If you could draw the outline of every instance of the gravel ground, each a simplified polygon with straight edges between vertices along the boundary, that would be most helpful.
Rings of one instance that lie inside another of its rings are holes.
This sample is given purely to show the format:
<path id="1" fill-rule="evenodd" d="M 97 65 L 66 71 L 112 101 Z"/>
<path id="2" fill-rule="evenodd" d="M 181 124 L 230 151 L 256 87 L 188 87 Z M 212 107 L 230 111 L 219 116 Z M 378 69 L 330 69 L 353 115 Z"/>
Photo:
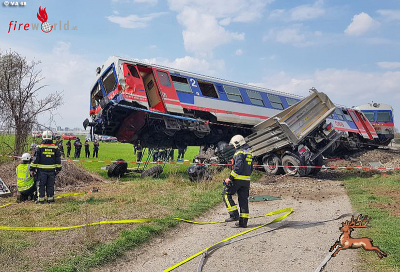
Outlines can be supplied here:
<path id="1" fill-rule="evenodd" d="M 328 250 L 340 236 L 339 226 L 342 221 L 350 218 L 346 218 L 311 227 L 305 227 L 287 228 L 264 234 L 228 245 L 219 249 L 209 256 L 203 270 L 205 272 L 230 271 L 252 271 L 314 271 L 329 252 Z M 280 223 L 270 225 L 252 232 L 246 235 L 265 231 L 291 221 L 301 222 L 320 221 L 334 218 L 346 213 L 351 213 L 352 209 L 344 188 L 342 182 L 329 179 L 330 175 L 326 173 L 322 173 L 316 178 L 302 178 L 286 177 L 274 179 L 266 177 L 252 184 L 251 195 L 268 195 L 281 196 L 281 200 L 262 202 L 250 202 L 250 211 L 252 215 L 265 214 L 272 211 L 288 207 L 292 207 L 295 211 Z M 243 231 L 244 229 L 233 228 L 234 223 L 221 223 L 223 224 L 201 225 L 182 224 L 160 237 L 155 238 L 145 246 L 126 252 L 125 256 L 115 262 L 102 267 L 91 270 L 92 272 L 117 271 L 123 272 L 128 271 L 162 271 L 223 239 Z M 356 250 L 341 251 L 336 257 L 331 259 L 323 271 L 355 271 L 359 263 Z M 228 217 L 222 203 L 195 221 L 217 221 Z M 197 271 L 200 256 L 173 270 L 182 272 Z M 265 218 L 250 219 L 248 227 L 254 227 L 267 222 L 273 218 Z"/>

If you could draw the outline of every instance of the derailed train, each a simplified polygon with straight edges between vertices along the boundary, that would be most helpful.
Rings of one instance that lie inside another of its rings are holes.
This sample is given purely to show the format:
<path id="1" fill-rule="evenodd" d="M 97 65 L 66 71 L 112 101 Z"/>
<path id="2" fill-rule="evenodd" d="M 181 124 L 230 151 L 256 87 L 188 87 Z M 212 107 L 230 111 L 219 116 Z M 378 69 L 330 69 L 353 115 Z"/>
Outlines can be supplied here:
<path id="1" fill-rule="evenodd" d="M 95 134 L 115 136 L 122 142 L 136 143 L 140 141 L 142 146 L 149 147 L 177 148 L 188 146 L 214 146 L 221 142 L 228 142 L 233 135 L 240 134 L 246 136 L 252 134 L 252 127 L 300 101 L 303 97 L 271 90 L 224 80 L 142 62 L 137 60 L 111 57 L 102 66 L 97 68 L 97 74 L 91 92 L 90 116 L 92 120 L 85 120 L 84 127 L 91 126 Z M 367 145 L 387 145 L 393 137 L 393 119 L 392 110 L 387 110 L 388 106 L 381 104 L 385 111 L 385 118 L 374 111 L 375 118 L 371 124 L 362 112 L 371 115 L 365 106 L 355 109 L 337 106 L 335 111 L 326 120 L 326 124 L 335 130 L 343 132 L 340 140 L 330 146 L 326 153 L 333 153 L 338 150 L 355 150 Z M 373 129 L 373 128 L 386 126 L 384 130 Z M 392 130 L 385 129 L 391 126 Z"/>

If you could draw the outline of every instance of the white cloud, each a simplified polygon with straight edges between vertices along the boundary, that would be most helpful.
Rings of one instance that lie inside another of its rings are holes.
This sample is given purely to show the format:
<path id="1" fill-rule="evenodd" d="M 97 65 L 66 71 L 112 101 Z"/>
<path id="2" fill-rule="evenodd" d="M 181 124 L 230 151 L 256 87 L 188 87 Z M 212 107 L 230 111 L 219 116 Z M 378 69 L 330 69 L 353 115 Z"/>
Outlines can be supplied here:
<path id="1" fill-rule="evenodd" d="M 213 76 L 220 76 L 224 73 L 225 69 L 225 62 L 222 60 L 209 60 L 187 56 L 184 57 L 175 59 L 176 60 L 171 61 L 167 59 L 158 59 L 156 58 L 140 60 L 150 64 L 156 64 L 164 66 L 181 70 L 188 71 L 201 74 Z"/>
<path id="2" fill-rule="evenodd" d="M 245 34 L 228 30 L 227 28 L 232 22 L 243 23 L 250 22 L 261 18 L 266 5 L 272 1 L 268 0 L 217 0 L 168 0 L 170 9 L 178 13 L 177 17 L 178 21 L 184 28 L 182 32 L 185 49 L 200 56 L 211 55 L 214 49 L 219 46 L 232 42 L 234 40 L 244 40 Z"/>
<path id="3" fill-rule="evenodd" d="M 54 44 L 52 51 L 43 51 L 15 45 L 11 46 L 14 50 L 24 56 L 29 60 L 33 60 L 42 62 L 36 68 L 41 71 L 41 75 L 45 78 L 39 84 L 48 86 L 40 90 L 39 96 L 43 97 L 52 92 L 63 92 L 64 100 L 64 104 L 56 111 L 59 113 L 54 116 L 57 125 L 62 126 L 74 127 L 79 126 L 80 128 L 84 119 L 89 116 L 90 91 L 95 77 L 95 68 L 101 65 L 105 59 L 97 62 L 90 60 L 84 55 L 75 54 L 71 52 L 74 46 L 71 42 L 59 41 Z M 42 115 L 39 119 L 40 122 L 47 124 L 50 115 Z M 2 44 L 7 45 L 3 40 Z"/>
<path id="4" fill-rule="evenodd" d="M 158 0 L 134 0 L 135 3 L 144 3 L 148 4 L 153 5 L 153 6 L 157 4 Z"/>
<path id="5" fill-rule="evenodd" d="M 377 64 L 380 68 L 387 69 L 399 69 L 400 67 L 400 62 L 378 62 Z"/>
<path id="6" fill-rule="evenodd" d="M 345 34 L 353 36 L 357 36 L 361 35 L 378 26 L 379 22 L 370 17 L 367 13 L 361 12 L 363 13 L 358 14 L 353 17 L 352 21 L 345 31 L 344 30 Z"/>
<path id="7" fill-rule="evenodd" d="M 185 28 L 182 33 L 183 36 L 185 49 L 190 52 L 193 52 L 202 56 L 210 55 L 215 48 L 223 44 L 229 43 L 233 40 L 244 40 L 244 33 L 231 32 L 226 30 L 225 28 L 218 24 L 216 18 L 211 15 L 201 13 L 197 10 L 192 8 L 185 8 L 182 12 L 178 14 L 178 22 L 182 24 Z"/>
<path id="8" fill-rule="evenodd" d="M 265 41 L 270 40 L 277 41 L 275 42 L 286 44 L 297 44 L 305 40 L 305 35 L 301 33 L 301 25 L 294 25 L 294 26 L 278 29 L 271 29 L 268 34 L 268 35 L 264 36 L 263 40 Z"/>
<path id="9" fill-rule="evenodd" d="M 335 69 L 325 69 L 323 70 L 316 70 L 313 74 L 292 76 L 288 75 L 283 72 L 275 75 L 271 75 L 265 78 L 265 81 L 251 84 L 259 86 L 304 96 L 308 95 L 308 91 L 311 87 L 315 87 L 319 91 L 326 93 L 330 97 L 333 102 L 351 107 L 373 101 L 390 104 L 394 107 L 398 107 L 393 99 L 397 95 L 400 88 L 400 71 L 390 71 L 383 73 L 365 73 L 358 71 L 343 69 L 345 70 Z"/>
<path id="10" fill-rule="evenodd" d="M 281 9 L 272 10 L 268 18 L 275 20 L 290 21 L 306 21 L 315 19 L 320 17 L 326 14 L 326 11 L 323 6 L 323 1 L 319 0 L 312 5 L 301 5 L 296 7 L 289 10 Z"/>
<path id="11" fill-rule="evenodd" d="M 377 13 L 384 17 L 387 21 L 395 21 L 400 20 L 400 10 L 377 10 Z"/>
<path id="12" fill-rule="evenodd" d="M 241 49 L 237 49 L 235 52 L 235 55 L 240 56 L 244 53 L 243 52 Z"/>
<path id="13" fill-rule="evenodd" d="M 157 13 L 153 13 L 143 17 L 141 17 L 137 15 L 130 15 L 125 17 L 113 15 L 106 17 L 110 22 L 118 24 L 120 27 L 125 28 L 129 28 L 133 29 L 138 28 L 145 28 L 147 27 L 149 22 L 156 18 L 165 14 L 165 12 L 161 12 Z"/>

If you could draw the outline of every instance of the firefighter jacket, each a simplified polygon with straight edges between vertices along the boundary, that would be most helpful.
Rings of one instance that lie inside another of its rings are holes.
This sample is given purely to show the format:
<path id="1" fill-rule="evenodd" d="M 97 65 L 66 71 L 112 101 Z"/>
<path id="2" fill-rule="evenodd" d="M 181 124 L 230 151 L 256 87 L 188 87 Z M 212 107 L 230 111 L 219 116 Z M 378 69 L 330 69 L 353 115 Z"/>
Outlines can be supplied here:
<path id="1" fill-rule="evenodd" d="M 61 165 L 61 155 L 60 151 L 57 146 L 55 146 L 51 140 L 46 140 L 41 143 L 36 149 L 31 167 L 32 170 L 39 170 L 48 172 L 55 171 L 60 171 L 62 166 Z"/>
<path id="2" fill-rule="evenodd" d="M 16 169 L 17 179 L 17 183 L 18 191 L 25 191 L 31 188 L 34 184 L 34 179 L 31 175 L 30 173 L 31 169 L 30 170 L 31 166 L 29 163 L 23 163 L 19 165 L 18 165 Z"/>
<path id="3" fill-rule="evenodd" d="M 233 181 L 239 181 L 244 185 L 250 185 L 250 177 L 253 169 L 252 160 L 252 155 L 250 151 L 248 151 L 248 147 L 249 146 L 245 145 L 239 148 L 238 148 L 233 157 L 233 166 L 232 170 L 230 174 L 230 179 Z"/>

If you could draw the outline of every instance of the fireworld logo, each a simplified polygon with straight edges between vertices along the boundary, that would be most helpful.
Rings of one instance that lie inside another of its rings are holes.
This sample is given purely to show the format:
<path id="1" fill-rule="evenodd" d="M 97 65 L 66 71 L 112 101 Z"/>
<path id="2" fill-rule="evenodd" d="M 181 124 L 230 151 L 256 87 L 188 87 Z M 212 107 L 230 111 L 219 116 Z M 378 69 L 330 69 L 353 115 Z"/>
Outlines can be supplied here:
<path id="1" fill-rule="evenodd" d="M 48 16 L 45 8 L 42 9 L 40 5 L 37 15 L 37 17 L 41 23 L 40 28 L 44 33 L 49 33 L 53 30 L 56 31 L 58 25 L 58 29 L 61 30 L 77 30 L 77 26 L 74 26 L 70 29 L 69 23 L 69 19 L 64 25 L 60 19 L 59 23 L 54 23 L 53 25 L 48 22 Z M 19 23 L 16 21 L 10 21 L 9 26 L 8 33 L 13 30 L 14 31 L 18 31 L 22 30 L 26 31 L 31 30 L 38 30 L 39 28 L 39 23 L 35 23 L 31 24 L 27 23 Z"/>

